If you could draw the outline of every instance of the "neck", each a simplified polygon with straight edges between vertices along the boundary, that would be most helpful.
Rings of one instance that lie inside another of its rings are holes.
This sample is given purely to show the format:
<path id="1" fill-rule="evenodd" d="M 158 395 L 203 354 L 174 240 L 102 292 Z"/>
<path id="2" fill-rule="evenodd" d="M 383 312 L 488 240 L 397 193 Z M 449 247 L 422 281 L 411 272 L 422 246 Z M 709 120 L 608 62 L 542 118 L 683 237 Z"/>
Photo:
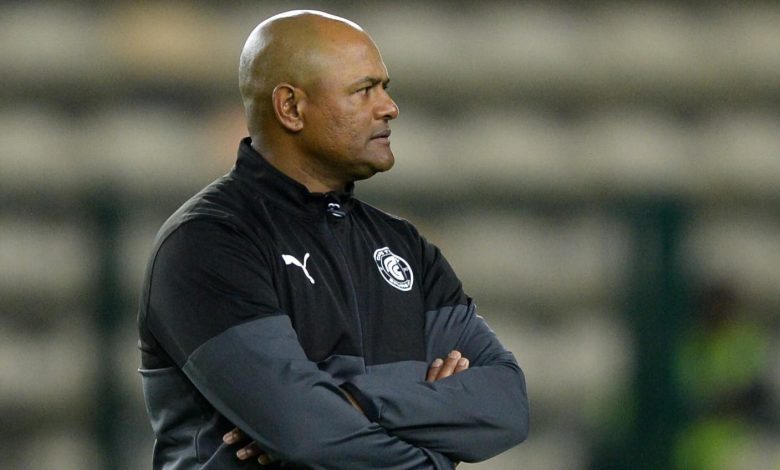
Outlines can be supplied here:
<path id="1" fill-rule="evenodd" d="M 256 145 L 254 138 L 251 145 L 253 149 L 260 154 L 272 165 L 278 170 L 303 185 L 312 193 L 324 193 L 343 190 L 346 186 L 347 182 L 329 178 L 325 176 L 310 165 L 306 165 L 306 159 L 300 158 L 296 152 L 292 151 L 285 152 L 266 149 L 260 145 Z"/>

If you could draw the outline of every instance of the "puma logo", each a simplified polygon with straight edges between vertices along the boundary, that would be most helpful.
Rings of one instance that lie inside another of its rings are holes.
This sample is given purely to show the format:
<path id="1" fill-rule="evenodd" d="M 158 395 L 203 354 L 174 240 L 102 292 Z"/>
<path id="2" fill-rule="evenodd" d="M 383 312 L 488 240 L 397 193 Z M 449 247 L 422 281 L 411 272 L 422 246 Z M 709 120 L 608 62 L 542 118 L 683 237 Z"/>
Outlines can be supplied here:
<path id="1" fill-rule="evenodd" d="M 292 255 L 283 254 L 281 255 L 283 260 L 287 266 L 292 265 L 297 266 L 301 268 L 311 284 L 315 284 L 315 281 L 309 273 L 306 267 L 310 254 L 306 253 L 303 259 L 302 263 Z"/>

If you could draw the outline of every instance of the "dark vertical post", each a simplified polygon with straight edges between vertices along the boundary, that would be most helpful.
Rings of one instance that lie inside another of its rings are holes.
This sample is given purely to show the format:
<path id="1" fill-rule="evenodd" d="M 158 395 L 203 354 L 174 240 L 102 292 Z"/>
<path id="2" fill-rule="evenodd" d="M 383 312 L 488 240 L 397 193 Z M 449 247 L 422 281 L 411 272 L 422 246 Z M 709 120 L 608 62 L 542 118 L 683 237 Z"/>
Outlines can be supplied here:
<path id="1" fill-rule="evenodd" d="M 92 193 L 87 205 L 90 211 L 95 230 L 95 253 L 98 260 L 97 275 L 94 284 L 94 323 L 97 336 L 98 366 L 96 373 L 96 400 L 93 419 L 93 430 L 95 441 L 101 453 L 103 468 L 110 469 L 120 468 L 117 461 L 123 454 L 120 447 L 118 427 L 113 418 L 121 415 L 121 398 L 114 363 L 120 314 L 122 306 L 122 295 L 119 277 L 118 239 L 122 215 L 122 208 L 118 194 L 110 188 L 103 188 Z"/>
<path id="2" fill-rule="evenodd" d="M 680 203 L 669 201 L 661 201 L 640 205 L 632 215 L 636 241 L 627 313 L 629 322 L 633 328 L 636 361 L 635 368 L 634 395 L 636 405 L 631 435 L 627 444 L 627 468 L 638 469 L 672 468 L 675 437 L 684 423 L 683 408 L 674 376 L 675 355 L 680 333 L 688 315 L 687 289 L 681 264 L 680 246 L 686 219 L 686 211 Z"/>

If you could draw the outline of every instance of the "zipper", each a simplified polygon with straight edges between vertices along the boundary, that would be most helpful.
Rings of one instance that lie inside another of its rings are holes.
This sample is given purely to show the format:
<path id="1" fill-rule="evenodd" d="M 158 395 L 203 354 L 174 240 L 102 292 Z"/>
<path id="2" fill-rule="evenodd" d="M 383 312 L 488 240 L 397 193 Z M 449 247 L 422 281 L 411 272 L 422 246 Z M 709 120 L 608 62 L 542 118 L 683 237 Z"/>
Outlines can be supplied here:
<path id="1" fill-rule="evenodd" d="M 339 219 L 344 218 L 347 214 L 341 210 L 340 204 L 336 203 L 328 203 L 327 207 L 326 212 L 332 216 Z"/>
<path id="2" fill-rule="evenodd" d="M 352 299 L 353 309 L 352 309 L 358 324 L 358 333 L 360 345 L 364 360 L 364 364 L 368 362 L 366 355 L 363 326 L 359 310 L 357 295 L 353 276 L 342 244 L 331 225 L 333 223 L 329 217 L 333 217 L 337 221 L 346 217 L 346 212 L 341 210 L 340 204 L 336 203 L 329 203 L 326 210 L 326 214 L 325 224 L 330 235 L 334 240 L 342 262 L 346 272 Z"/>

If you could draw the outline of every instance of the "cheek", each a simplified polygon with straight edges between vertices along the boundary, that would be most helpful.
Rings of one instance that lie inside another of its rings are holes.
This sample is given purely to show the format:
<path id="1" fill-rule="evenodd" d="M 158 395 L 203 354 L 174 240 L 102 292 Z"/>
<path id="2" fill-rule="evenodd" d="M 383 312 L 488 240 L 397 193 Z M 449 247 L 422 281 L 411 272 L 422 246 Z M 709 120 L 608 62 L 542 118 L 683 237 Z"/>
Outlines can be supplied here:
<path id="1" fill-rule="evenodd" d="M 328 125 L 329 129 L 328 136 L 335 146 L 362 147 L 362 143 L 366 138 L 367 128 L 359 117 L 354 114 L 348 113 L 333 113 Z"/>
<path id="2" fill-rule="evenodd" d="M 344 127 L 343 120 L 336 111 L 330 108 L 325 108 L 315 119 L 309 122 L 311 135 L 316 143 L 316 146 L 327 152 L 332 152 L 344 138 L 343 133 Z"/>

